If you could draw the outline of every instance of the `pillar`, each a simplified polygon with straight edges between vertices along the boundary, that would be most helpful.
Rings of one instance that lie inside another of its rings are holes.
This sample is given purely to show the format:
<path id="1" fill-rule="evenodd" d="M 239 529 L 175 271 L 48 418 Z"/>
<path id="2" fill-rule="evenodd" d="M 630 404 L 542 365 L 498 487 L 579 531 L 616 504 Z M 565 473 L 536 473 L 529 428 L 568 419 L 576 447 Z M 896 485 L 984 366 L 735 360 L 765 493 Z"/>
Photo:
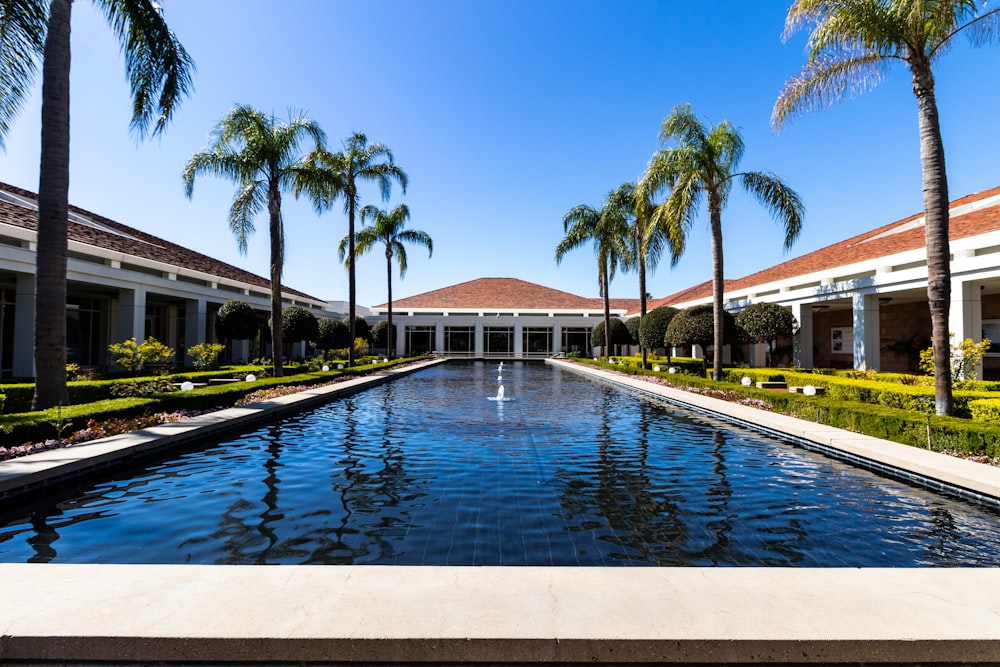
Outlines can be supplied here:
<path id="1" fill-rule="evenodd" d="M 966 339 L 971 339 L 975 342 L 980 342 L 982 338 L 982 317 L 981 286 L 979 282 L 973 281 L 952 281 L 952 298 L 949 310 L 949 332 L 953 334 L 949 345 L 959 344 Z M 983 370 L 981 360 L 975 371 L 977 377 L 982 378 Z"/>
<path id="2" fill-rule="evenodd" d="M 878 294 L 871 294 L 857 293 L 852 296 L 853 318 L 853 336 L 854 368 L 858 370 L 878 370 L 880 363 L 880 324 Z"/>
<path id="3" fill-rule="evenodd" d="M 799 325 L 798 331 L 793 337 L 793 362 L 797 367 L 806 368 L 812 368 L 814 364 L 813 350 L 814 346 L 814 336 L 812 304 L 804 303 L 792 304 L 791 310 Z"/>
<path id="4" fill-rule="evenodd" d="M 34 376 L 34 296 L 36 280 L 34 274 L 18 274 L 16 282 L 15 304 L 14 355 L 12 372 L 15 377 L 25 378 Z"/>
<path id="5" fill-rule="evenodd" d="M 138 343 L 144 339 L 145 327 L 146 289 L 142 284 L 133 289 L 119 289 L 118 308 L 118 330 L 116 341 L 120 342 L 135 337 Z"/>

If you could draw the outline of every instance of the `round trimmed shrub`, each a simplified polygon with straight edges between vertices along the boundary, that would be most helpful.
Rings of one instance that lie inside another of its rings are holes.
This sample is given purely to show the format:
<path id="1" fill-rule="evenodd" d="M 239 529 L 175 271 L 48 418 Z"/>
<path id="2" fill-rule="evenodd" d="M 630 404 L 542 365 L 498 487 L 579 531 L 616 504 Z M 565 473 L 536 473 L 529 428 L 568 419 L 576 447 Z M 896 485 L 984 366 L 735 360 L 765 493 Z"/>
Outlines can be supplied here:
<path id="1" fill-rule="evenodd" d="M 217 312 L 215 329 L 217 336 L 221 339 L 243 340 L 255 338 L 260 328 L 258 316 L 255 310 L 247 303 L 236 300 L 228 300 L 221 306 Z"/>

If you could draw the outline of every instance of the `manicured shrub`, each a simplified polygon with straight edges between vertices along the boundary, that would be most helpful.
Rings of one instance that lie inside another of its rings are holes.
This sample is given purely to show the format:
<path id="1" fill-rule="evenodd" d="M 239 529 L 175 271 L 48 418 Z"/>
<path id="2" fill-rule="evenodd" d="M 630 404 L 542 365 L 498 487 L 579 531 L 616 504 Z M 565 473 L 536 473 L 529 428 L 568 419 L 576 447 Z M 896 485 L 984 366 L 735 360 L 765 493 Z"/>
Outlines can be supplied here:
<path id="1" fill-rule="evenodd" d="M 227 300 L 219 309 L 216 316 L 216 333 L 222 340 L 243 340 L 255 338 L 260 330 L 260 321 L 256 311 L 247 303 L 235 300 Z"/>
<path id="2" fill-rule="evenodd" d="M 766 302 L 759 302 L 751 305 L 736 315 L 735 321 L 740 337 L 747 342 L 754 343 L 766 343 L 768 347 L 769 366 L 774 363 L 775 342 L 780 338 L 789 338 L 793 336 L 798 327 L 798 322 L 790 310 L 774 303 Z"/>
<path id="3" fill-rule="evenodd" d="M 304 308 L 297 306 L 290 306 L 282 311 L 282 335 L 285 343 L 317 340 L 319 332 L 317 317 Z"/>
<path id="4" fill-rule="evenodd" d="M 629 345 L 639 345 L 639 332 L 641 321 L 641 317 L 631 317 L 624 321 L 630 337 Z"/>
<path id="5" fill-rule="evenodd" d="M 373 347 L 387 348 L 389 337 L 387 334 L 389 328 L 387 320 L 379 320 L 372 326 L 370 332 Z M 391 339 L 395 341 L 398 326 L 394 323 L 392 327 L 392 332 Z"/>
<path id="6" fill-rule="evenodd" d="M 686 346 L 699 345 L 704 351 L 714 343 L 714 322 L 713 307 L 710 303 L 681 310 L 671 320 L 667 328 L 664 341 L 667 346 Z M 729 312 L 723 311 L 723 339 L 726 344 L 736 344 L 738 337 L 734 318 Z"/>
<path id="7" fill-rule="evenodd" d="M 648 312 L 641 320 L 639 327 L 639 344 L 649 349 L 656 349 L 664 346 L 666 332 L 670 322 L 679 311 L 676 307 L 662 306 Z"/>
<path id="8" fill-rule="evenodd" d="M 619 318 L 614 317 L 610 319 L 611 335 L 611 345 L 628 345 L 631 341 L 631 336 L 625 323 Z M 591 345 L 595 347 L 604 347 L 605 344 L 604 323 L 603 318 L 598 324 L 593 327 L 590 336 Z"/>
<path id="9" fill-rule="evenodd" d="M 349 343 L 349 328 L 344 320 L 329 318 L 320 318 L 317 324 L 318 329 L 317 338 L 313 341 L 315 346 L 320 349 L 326 351 L 338 348 L 346 348 Z"/>
<path id="10" fill-rule="evenodd" d="M 971 419 L 977 422 L 986 422 L 996 424 L 1000 424 L 1000 399 L 980 399 L 974 400 L 968 402 Z"/>

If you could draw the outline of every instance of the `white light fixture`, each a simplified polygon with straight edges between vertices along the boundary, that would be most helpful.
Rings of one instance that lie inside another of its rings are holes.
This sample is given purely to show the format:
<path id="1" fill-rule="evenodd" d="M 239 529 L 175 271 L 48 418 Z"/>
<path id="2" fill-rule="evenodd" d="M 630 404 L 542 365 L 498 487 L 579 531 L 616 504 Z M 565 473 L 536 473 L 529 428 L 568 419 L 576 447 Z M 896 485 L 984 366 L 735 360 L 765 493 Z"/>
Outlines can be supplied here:
<path id="1" fill-rule="evenodd" d="M 248 374 L 245 379 L 248 382 L 253 382 L 257 379 L 255 375 L 253 374 Z"/>
<path id="2" fill-rule="evenodd" d="M 186 381 L 181 383 L 180 387 L 181 391 L 190 391 L 194 389 L 194 385 L 191 381 Z"/>
<path id="3" fill-rule="evenodd" d="M 741 380 L 741 384 L 744 386 L 749 386 L 752 384 L 752 380 L 749 376 L 744 376 Z"/>
<path id="4" fill-rule="evenodd" d="M 325 372 L 329 371 L 330 369 L 329 365 L 323 365 L 322 367 L 322 371 Z"/>
<path id="5" fill-rule="evenodd" d="M 659 372 L 661 371 L 661 367 L 659 365 L 655 365 L 652 370 L 655 372 Z"/>
<path id="6" fill-rule="evenodd" d="M 677 372 L 676 368 L 671 366 L 671 367 L 668 368 L 668 373 L 673 374 L 674 374 Z"/>
<path id="7" fill-rule="evenodd" d="M 811 396 L 815 396 L 817 392 L 815 387 L 811 385 L 807 385 L 803 387 L 802 392 L 804 395 Z"/>

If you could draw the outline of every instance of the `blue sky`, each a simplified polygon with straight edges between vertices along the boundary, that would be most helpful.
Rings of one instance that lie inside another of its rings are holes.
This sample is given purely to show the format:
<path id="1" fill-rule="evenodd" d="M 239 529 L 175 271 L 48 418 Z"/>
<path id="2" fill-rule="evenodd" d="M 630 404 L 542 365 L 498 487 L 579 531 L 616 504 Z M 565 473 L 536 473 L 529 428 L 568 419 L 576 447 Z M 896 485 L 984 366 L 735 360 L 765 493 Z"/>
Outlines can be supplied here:
<path id="1" fill-rule="evenodd" d="M 584 296 L 597 297 L 596 260 L 590 247 L 571 252 L 557 267 L 553 251 L 563 235 L 562 216 L 576 204 L 600 205 L 608 190 L 639 177 L 657 147 L 660 122 L 676 104 L 688 102 L 709 125 L 727 119 L 740 128 L 747 146 L 742 168 L 775 172 L 802 195 L 807 211 L 802 234 L 789 255 L 782 252 L 782 233 L 755 201 L 735 190 L 723 217 L 726 277 L 737 278 L 922 210 L 915 104 L 907 72 L 900 66 L 873 92 L 797 118 L 777 135 L 770 126 L 771 108 L 784 82 L 804 64 L 805 33 L 780 41 L 787 1 L 769 0 L 572 0 L 364 0 L 163 0 L 166 18 L 197 64 L 194 95 L 185 100 L 164 136 L 140 144 L 129 134 L 130 102 L 117 43 L 90 1 L 74 2 L 71 131 L 71 203 L 266 276 L 268 263 L 267 221 L 262 215 L 246 256 L 241 256 L 225 221 L 235 186 L 208 176 L 196 182 L 193 199 L 185 199 L 180 175 L 187 158 L 205 145 L 211 128 L 238 102 L 286 117 L 289 109 L 302 110 L 321 125 L 335 148 L 354 130 L 390 147 L 411 181 L 408 190 L 382 203 L 373 187 L 361 191 L 365 203 L 410 206 L 411 227 L 429 232 L 436 248 L 431 259 L 422 247 L 410 247 L 408 272 L 402 281 L 394 267 L 393 296 L 400 298 L 481 277 L 515 277 Z M 1000 185 L 1000 135 L 996 125 L 1000 47 L 970 48 L 963 40 L 939 63 L 937 89 L 952 198 Z M 336 259 L 336 247 L 346 232 L 346 219 L 340 207 L 321 216 L 288 195 L 284 212 L 287 237 L 285 284 L 326 300 L 347 299 L 347 275 Z M 38 190 L 39 104 L 37 92 L 19 117 L 0 156 L 0 181 Z M 702 213 L 693 227 L 686 254 L 674 268 L 665 260 L 649 278 L 648 291 L 660 298 L 710 278 L 708 218 Z M 358 303 L 371 306 L 386 301 L 385 256 L 374 251 L 358 260 Z M 638 297 L 637 276 L 619 273 L 610 290 L 614 297 Z"/>

